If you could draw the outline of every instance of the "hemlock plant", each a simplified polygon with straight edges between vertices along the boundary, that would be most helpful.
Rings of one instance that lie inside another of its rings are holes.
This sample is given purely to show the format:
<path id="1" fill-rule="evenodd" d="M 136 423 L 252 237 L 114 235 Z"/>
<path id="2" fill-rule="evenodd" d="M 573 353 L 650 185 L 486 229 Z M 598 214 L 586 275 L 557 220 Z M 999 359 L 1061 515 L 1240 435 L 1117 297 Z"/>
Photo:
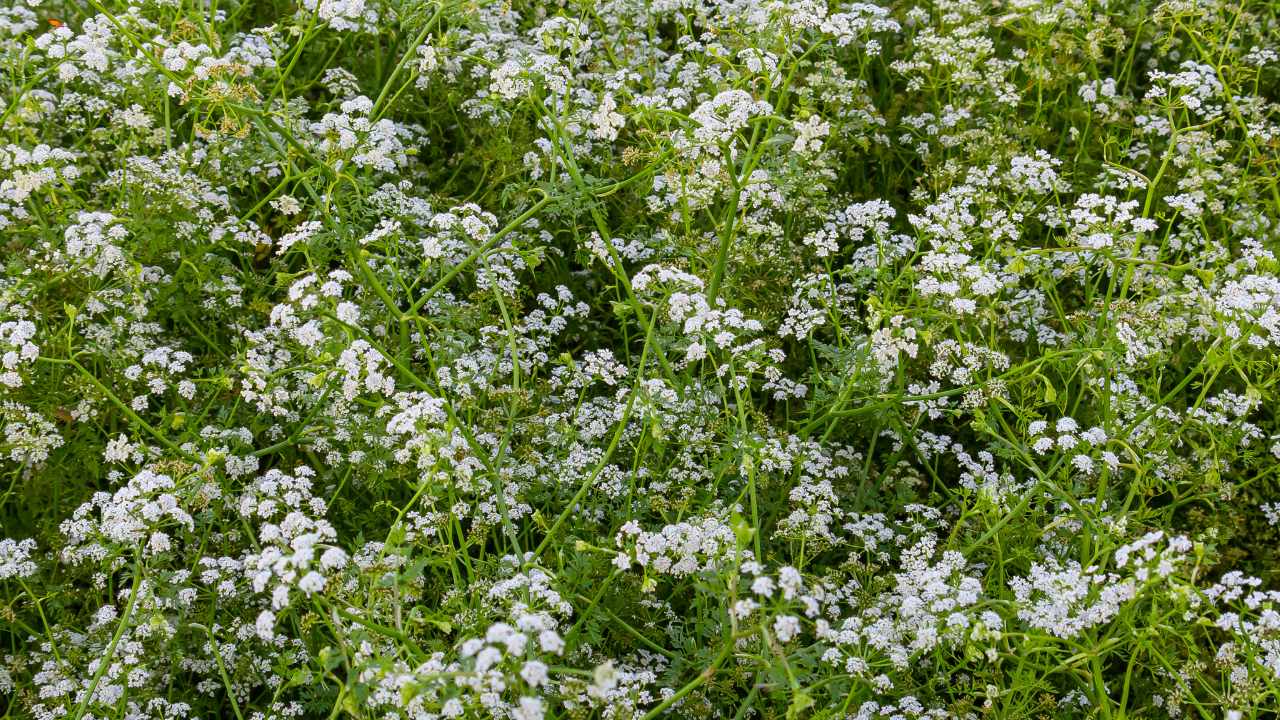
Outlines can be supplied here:
<path id="1" fill-rule="evenodd" d="M 0 7 L 0 703 L 5 718 L 517 720 L 1052 718 L 1268 718 L 1280 707 L 1280 262 L 1280 6 L 1261 0 L 909 0 L 882 5 L 811 0 L 298 0 L 11 0 Z"/>

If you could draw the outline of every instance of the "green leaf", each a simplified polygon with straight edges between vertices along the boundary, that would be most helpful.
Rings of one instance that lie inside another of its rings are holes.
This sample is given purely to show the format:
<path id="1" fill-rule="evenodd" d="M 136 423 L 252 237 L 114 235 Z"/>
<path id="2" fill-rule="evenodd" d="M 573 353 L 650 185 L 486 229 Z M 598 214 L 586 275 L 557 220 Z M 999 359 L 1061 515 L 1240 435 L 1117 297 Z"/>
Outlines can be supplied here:
<path id="1" fill-rule="evenodd" d="M 786 715 L 787 720 L 795 720 L 800 717 L 810 708 L 814 706 L 815 702 L 812 696 L 805 690 L 799 690 L 793 696 Z"/>

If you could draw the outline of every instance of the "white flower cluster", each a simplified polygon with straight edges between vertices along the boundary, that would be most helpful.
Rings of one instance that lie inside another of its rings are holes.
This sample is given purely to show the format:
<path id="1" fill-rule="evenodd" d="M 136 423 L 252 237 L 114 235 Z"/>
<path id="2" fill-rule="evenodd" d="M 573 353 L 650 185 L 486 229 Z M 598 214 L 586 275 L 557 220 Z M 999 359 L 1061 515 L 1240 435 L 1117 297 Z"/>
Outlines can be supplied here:
<path id="1" fill-rule="evenodd" d="M 388 119 L 378 119 L 373 115 L 374 103 L 367 97 L 360 96 L 343 101 L 340 106 L 340 113 L 328 113 L 319 121 L 311 124 L 309 130 L 317 139 L 317 148 L 322 154 L 339 156 L 338 167 L 348 160 L 356 166 L 376 169 L 385 172 L 394 172 L 407 162 L 403 140 L 409 136 L 409 131 Z"/>
<path id="2" fill-rule="evenodd" d="M 890 236 L 890 223 L 897 213 L 886 200 L 874 200 L 869 202 L 851 204 L 842 210 L 835 212 L 822 227 L 806 236 L 803 241 L 807 245 L 812 246 L 817 257 L 829 257 L 840 251 L 842 242 L 857 255 L 870 249 L 879 250 L 881 243 Z M 869 238 L 873 243 L 864 245 Z"/>
<path id="3" fill-rule="evenodd" d="M 38 568 L 35 562 L 31 558 L 31 554 L 36 548 L 36 543 L 34 539 L 27 539 L 19 541 L 7 538 L 0 541 L 0 581 L 15 577 L 19 578 L 28 577 L 34 574 Z"/>
<path id="4" fill-rule="evenodd" d="M 125 485 L 113 493 L 98 492 L 60 525 L 60 532 L 65 540 L 61 555 L 62 561 L 76 564 L 95 563 L 115 559 L 137 548 L 147 556 L 175 551 L 173 532 L 181 534 L 194 531 L 195 524 L 184 497 L 185 492 L 215 492 L 212 488 L 197 481 L 188 488 L 181 488 L 171 476 L 144 469 L 129 479 Z"/>
<path id="5" fill-rule="evenodd" d="M 697 125 L 687 134 L 678 134 L 674 140 L 678 146 L 690 152 L 692 157 L 697 157 L 700 151 L 716 155 L 720 154 L 722 145 L 730 143 L 736 135 L 747 127 L 752 118 L 770 114 L 774 110 L 768 102 L 757 100 L 744 90 L 729 90 L 698 106 L 689 116 Z"/>
<path id="6" fill-rule="evenodd" d="M 23 465 L 38 466 L 48 459 L 50 452 L 63 444 L 63 437 L 51 420 L 38 413 L 28 406 L 10 401 L 2 401 L 0 405 L 0 417 L 3 421 L 3 442 L 0 446 L 0 454 L 9 460 Z"/>
<path id="7" fill-rule="evenodd" d="M 615 557 L 615 566 L 625 570 L 636 564 L 644 570 L 675 577 L 685 577 L 705 572 L 713 573 L 740 558 L 750 557 L 750 551 L 739 549 L 736 533 L 732 527 L 717 516 L 708 516 L 701 519 L 670 524 L 657 531 L 645 531 L 634 521 L 624 524 L 615 537 L 616 546 L 621 550 Z"/>
<path id="8" fill-rule="evenodd" d="M 80 169 L 74 164 L 78 157 L 74 152 L 41 144 L 31 148 L 10 144 L 0 148 L 0 170 L 4 171 L 7 177 L 0 181 L 0 198 L 15 203 L 21 203 L 34 194 L 55 183 L 62 182 L 73 182 L 80 177 Z M 16 219 L 26 219 L 25 213 Z"/>
<path id="9" fill-rule="evenodd" d="M 302 9 L 315 14 L 320 19 L 338 31 L 373 32 L 378 28 L 379 15 L 375 8 L 365 0 L 302 0 L 300 4 Z"/>
<path id="10" fill-rule="evenodd" d="M 1113 451 L 1103 449 L 1108 445 L 1108 434 L 1100 427 L 1095 426 L 1082 431 L 1079 424 L 1072 417 L 1060 417 L 1053 425 L 1053 430 L 1049 431 L 1049 422 L 1038 419 L 1027 425 L 1031 450 L 1040 455 L 1059 453 L 1069 456 L 1072 467 L 1082 475 L 1091 475 L 1098 471 L 1097 459 L 1112 473 L 1119 468 L 1119 458 Z"/>
<path id="11" fill-rule="evenodd" d="M 1118 614 L 1124 604 L 1136 597 L 1137 589 L 1131 578 L 1122 579 L 1115 574 L 1101 572 L 1097 567 L 1083 568 L 1074 560 L 1063 563 L 1051 557 L 1040 563 L 1033 563 L 1029 574 L 1025 577 L 1010 578 L 1009 584 L 1019 604 L 1018 617 L 1032 627 L 1047 631 L 1060 638 L 1072 638 L 1095 626 L 1108 622 Z"/>
<path id="12" fill-rule="evenodd" d="M 858 611 L 845 617 L 838 625 L 819 622 L 817 636 L 833 646 L 823 658 L 845 668 L 846 672 L 861 674 L 867 672 L 875 658 L 882 657 L 899 669 L 908 667 L 914 658 L 939 648 L 951 647 L 970 639 L 990 642 L 998 639 L 1004 622 L 998 613 L 979 609 L 983 591 L 980 580 L 966 573 L 969 565 L 960 552 L 943 551 L 935 564 L 937 538 L 927 536 L 904 552 L 902 559 L 903 572 L 895 573 L 892 587 L 863 604 L 850 598 Z"/>
<path id="13" fill-rule="evenodd" d="M 0 384 L 8 388 L 22 387 L 24 381 L 20 370 L 33 364 L 39 355 L 39 348 L 33 341 L 37 334 L 37 326 L 28 319 L 14 319 L 0 322 Z M 8 312 L 19 318 L 27 313 L 19 306 L 9 306 Z"/>
<path id="14" fill-rule="evenodd" d="M 522 572 L 517 570 L 491 587 L 483 596 L 494 612 L 508 618 L 483 625 L 479 632 L 456 643 L 452 652 L 435 652 L 414 667 L 398 659 L 391 668 L 380 662 L 369 643 L 358 653 L 369 662 L 360 669 L 358 680 L 371 688 L 369 705 L 401 709 L 416 717 L 456 718 L 463 717 L 484 717 L 498 719 L 541 720 L 549 710 L 545 696 L 552 692 L 558 681 L 552 675 L 552 665 L 561 663 L 565 648 L 558 618 L 567 616 L 570 607 L 549 584 L 550 576 L 538 568 Z M 511 555 L 503 560 L 508 569 L 519 561 Z"/>
<path id="15" fill-rule="evenodd" d="M 808 589 L 800 572 L 795 567 L 785 566 L 778 568 L 776 575 L 767 573 L 759 563 L 750 560 L 742 565 L 742 585 L 749 590 L 749 595 L 739 600 L 730 607 L 730 613 L 741 625 L 758 624 L 778 642 L 785 645 L 797 640 L 804 628 L 804 621 L 824 623 L 819 617 L 827 597 L 826 589 L 819 585 Z"/>
<path id="16" fill-rule="evenodd" d="M 334 544 L 337 533 L 324 517 L 326 502 L 312 494 L 312 480 L 316 473 L 309 468 L 299 467 L 289 474 L 273 469 L 256 479 L 237 500 L 238 512 L 248 522 L 256 525 L 260 550 L 247 554 L 242 561 L 243 571 L 255 593 L 270 593 L 272 610 L 280 610 L 291 605 L 293 591 L 300 591 L 305 597 L 324 591 L 330 578 L 346 566 L 349 558 L 346 552 Z"/>

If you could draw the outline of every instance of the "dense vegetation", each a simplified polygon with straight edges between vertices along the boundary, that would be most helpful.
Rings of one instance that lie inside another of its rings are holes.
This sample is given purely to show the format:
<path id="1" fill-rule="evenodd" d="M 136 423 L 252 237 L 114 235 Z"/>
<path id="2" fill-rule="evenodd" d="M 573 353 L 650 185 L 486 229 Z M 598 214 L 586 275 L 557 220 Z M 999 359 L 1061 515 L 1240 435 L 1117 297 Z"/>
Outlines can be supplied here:
<path id="1" fill-rule="evenodd" d="M 887 5 L 799 0 L 7 0 L 0 9 L 0 703 L 5 718 L 337 718 L 544 720 L 1004 718 L 1272 718 L 1280 700 L 1280 6 L 1268 0 L 895 0 Z"/>

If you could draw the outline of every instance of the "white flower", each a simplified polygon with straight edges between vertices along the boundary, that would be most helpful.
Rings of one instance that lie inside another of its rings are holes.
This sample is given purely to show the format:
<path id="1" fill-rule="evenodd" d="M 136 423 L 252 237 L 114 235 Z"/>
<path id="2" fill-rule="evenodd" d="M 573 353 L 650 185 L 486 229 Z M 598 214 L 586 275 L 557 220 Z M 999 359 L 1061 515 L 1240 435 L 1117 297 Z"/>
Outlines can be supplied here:
<path id="1" fill-rule="evenodd" d="M 262 610 L 258 616 L 255 625 L 255 631 L 258 637 L 265 642 L 272 642 L 275 636 L 274 631 L 276 620 L 276 616 L 271 610 Z"/>
<path id="2" fill-rule="evenodd" d="M 1088 455 L 1078 454 L 1072 457 L 1072 464 L 1078 471 L 1084 474 L 1091 474 L 1094 469 L 1094 462 Z"/>
<path id="3" fill-rule="evenodd" d="M 521 697 L 517 707 L 511 712 L 512 720 L 543 720 L 545 711 L 542 699 L 534 697 Z"/>
<path id="4" fill-rule="evenodd" d="M 346 565 L 348 558 L 347 554 L 342 549 L 335 547 L 330 547 L 321 555 L 321 566 L 326 570 L 333 570 L 340 569 Z"/>
<path id="5" fill-rule="evenodd" d="M 792 152 L 802 155 L 807 155 L 816 153 L 822 149 L 822 140 L 830 133 L 830 125 L 817 116 L 811 116 L 804 121 L 795 124 L 796 138 L 793 143 Z"/>
<path id="6" fill-rule="evenodd" d="M 785 615 L 776 618 L 773 627 L 775 635 L 779 642 L 784 643 L 789 643 L 799 634 L 801 627 L 799 619 L 793 616 Z"/>
<path id="7" fill-rule="evenodd" d="M 104 449 L 103 456 L 105 461 L 119 463 L 127 462 L 136 451 L 136 447 L 128 441 L 127 436 L 121 433 L 118 437 L 109 441 Z"/>
<path id="8" fill-rule="evenodd" d="M 542 651 L 552 653 L 558 655 L 563 653 L 565 646 L 563 638 L 553 630 L 544 630 L 539 635 L 539 645 Z"/>
<path id="9" fill-rule="evenodd" d="M 26 539 L 19 541 L 11 539 L 2 539 L 0 543 L 0 580 L 15 577 L 30 577 L 37 571 L 37 565 L 29 557 L 36 547 L 36 542 L 32 539 Z"/>
<path id="10" fill-rule="evenodd" d="M 592 126 L 591 135 L 595 138 L 607 142 L 612 142 L 617 138 L 619 131 L 625 126 L 625 117 L 616 111 L 617 105 L 612 93 L 605 93 L 600 99 L 597 108 L 591 117 Z"/>
<path id="11" fill-rule="evenodd" d="M 297 214 L 302 211 L 301 205 L 297 199 L 290 195 L 281 195 L 270 202 L 270 205 L 283 215 L 290 216 Z"/>
<path id="12" fill-rule="evenodd" d="M 754 579 L 751 588 L 752 592 L 767 598 L 772 597 L 774 590 L 774 583 L 772 579 L 767 576 L 761 576 Z"/>
<path id="13" fill-rule="evenodd" d="M 547 667 L 544 663 L 535 660 L 527 662 L 523 665 L 520 671 L 520 676 L 525 682 L 534 687 L 539 687 L 546 683 L 548 679 L 548 671 Z"/>

